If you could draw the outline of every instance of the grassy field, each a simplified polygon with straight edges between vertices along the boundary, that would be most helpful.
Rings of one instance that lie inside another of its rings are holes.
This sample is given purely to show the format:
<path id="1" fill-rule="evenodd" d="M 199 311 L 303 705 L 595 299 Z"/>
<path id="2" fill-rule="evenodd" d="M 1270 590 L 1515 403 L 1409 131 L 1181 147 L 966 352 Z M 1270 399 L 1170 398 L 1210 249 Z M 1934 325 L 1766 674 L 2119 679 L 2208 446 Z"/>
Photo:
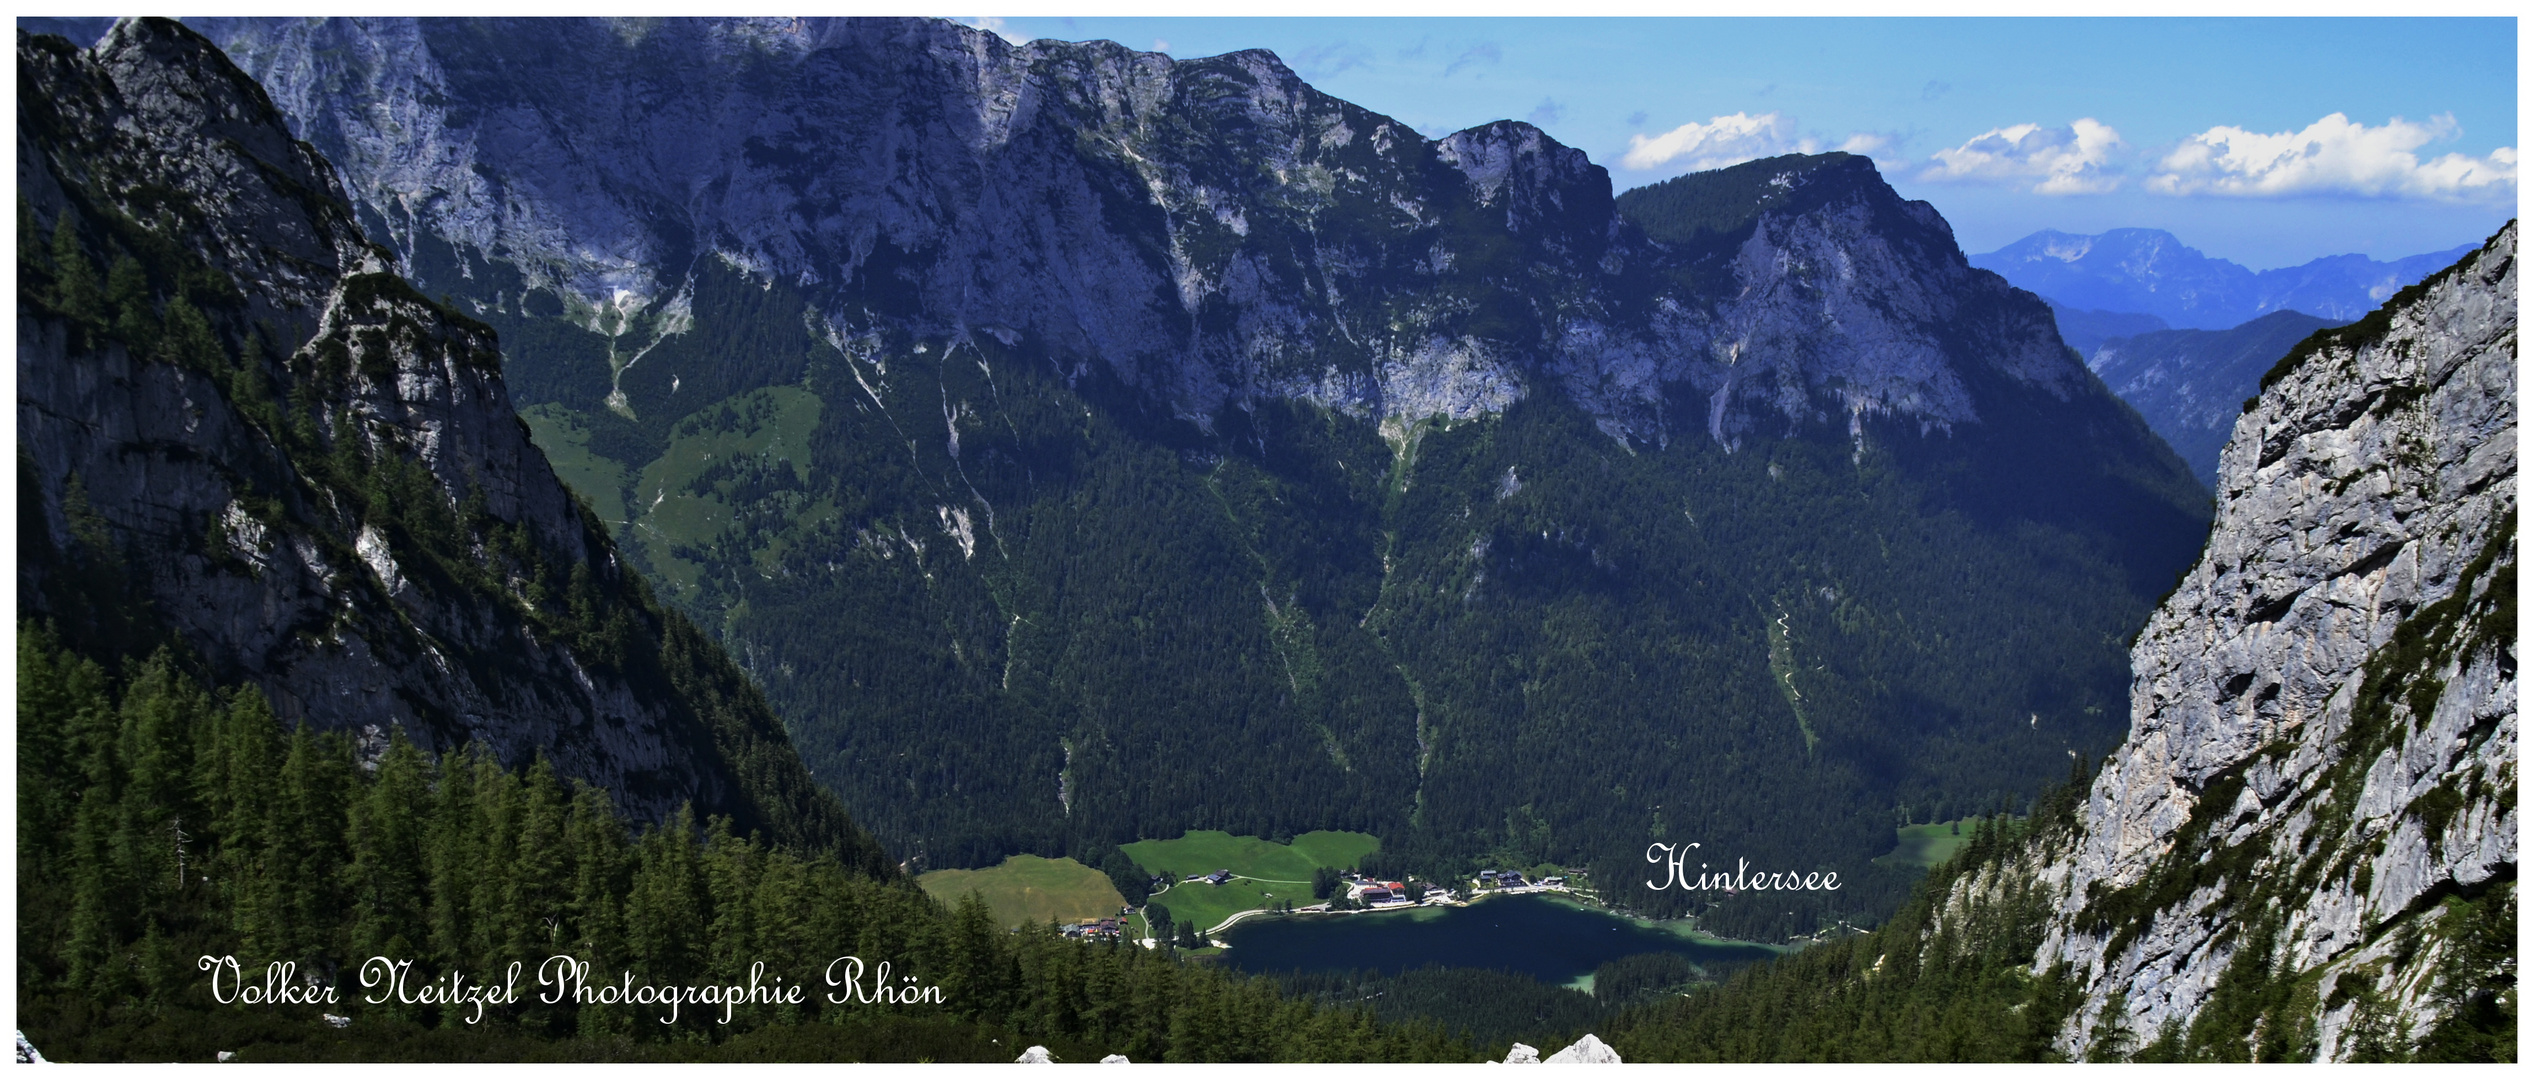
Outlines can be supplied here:
<path id="1" fill-rule="evenodd" d="M 1378 839 L 1368 834 L 1336 831 L 1316 831 L 1296 836 L 1291 843 L 1292 849 L 1312 861 L 1315 866 L 1325 866 L 1343 870 L 1357 866 L 1363 858 L 1375 852 L 1379 845 Z"/>
<path id="2" fill-rule="evenodd" d="M 1191 831 L 1174 840 L 1147 840 L 1121 846 L 1121 850 L 1147 872 L 1169 874 L 1174 880 L 1229 868 L 1237 877 L 1227 884 L 1180 883 L 1151 899 L 1169 909 L 1174 920 L 1210 929 L 1239 911 L 1268 907 L 1289 900 L 1299 906 L 1314 903 L 1309 887 L 1314 871 L 1323 866 L 1347 870 L 1378 848 L 1378 839 L 1368 834 L 1322 831 L 1296 836 L 1290 845 L 1217 831 Z"/>
<path id="3" fill-rule="evenodd" d="M 1894 850 L 1873 860 L 1877 865 L 1908 866 L 1927 869 L 1944 864 L 1970 837 L 1961 828 L 1967 821 L 1950 822 L 1902 826 L 1897 831 L 1897 845 Z"/>
<path id="4" fill-rule="evenodd" d="M 611 530 L 620 529 L 625 525 L 625 490 L 630 475 L 624 467 L 587 449 L 588 427 L 576 414 L 558 405 L 541 404 L 522 411 L 521 416 L 528 423 L 533 440 L 546 455 L 559 478 L 575 492 L 583 497 Z"/>
<path id="5" fill-rule="evenodd" d="M 815 395 L 798 387 L 778 386 L 747 392 L 701 410 L 675 426 L 666 453 L 645 467 L 634 487 L 635 537 L 660 573 L 681 591 L 694 588 L 701 568 L 670 553 L 675 545 L 703 543 L 720 535 L 734 520 L 733 509 L 721 495 L 728 482 L 698 484 L 715 465 L 751 458 L 787 464 L 799 480 L 807 481 L 810 460 L 809 439 L 821 420 L 822 404 Z M 833 514 L 832 508 L 795 507 L 793 529 L 805 528 Z"/>
<path id="6" fill-rule="evenodd" d="M 1182 883 L 1149 898 L 1147 904 L 1159 904 L 1168 908 L 1175 922 L 1196 924 L 1200 930 L 1210 930 L 1237 912 L 1267 907 L 1291 899 L 1298 907 L 1315 903 L 1307 883 L 1300 885 L 1268 884 L 1246 879 L 1235 879 L 1223 885 L 1210 885 L 1202 882 Z"/>
<path id="7" fill-rule="evenodd" d="M 1217 831 L 1191 831 L 1174 840 L 1147 840 L 1121 846 L 1123 851 L 1146 871 L 1182 877 L 1228 869 L 1236 875 L 1274 882 L 1309 884 L 1315 869 L 1324 866 L 1347 870 L 1378 847 L 1377 839 L 1367 834 L 1324 831 L 1302 834 L 1289 845 Z"/>
<path id="8" fill-rule="evenodd" d="M 917 882 L 929 895 L 954 906 L 971 890 L 979 892 L 1003 926 L 1042 924 L 1050 920 L 1066 923 L 1116 914 L 1126 903 L 1106 875 L 1069 858 L 1047 859 L 1030 855 L 1014 855 L 996 867 L 979 870 L 938 870 L 920 875 Z"/>

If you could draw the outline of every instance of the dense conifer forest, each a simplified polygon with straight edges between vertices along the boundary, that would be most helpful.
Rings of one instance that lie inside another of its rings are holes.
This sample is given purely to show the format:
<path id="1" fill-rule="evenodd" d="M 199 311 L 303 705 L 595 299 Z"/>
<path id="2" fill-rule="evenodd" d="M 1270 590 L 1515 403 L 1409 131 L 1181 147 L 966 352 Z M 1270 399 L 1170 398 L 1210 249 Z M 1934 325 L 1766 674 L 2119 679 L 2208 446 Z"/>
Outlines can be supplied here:
<path id="1" fill-rule="evenodd" d="M 688 814 L 646 829 L 628 824 L 598 789 L 561 781 L 542 761 L 515 770 L 468 751 L 433 759 L 399 738 L 368 762 L 345 734 L 282 729 L 257 690 L 203 687 L 167 652 L 110 671 L 27 625 L 19 644 L 18 892 L 21 1026 L 55 1060 L 207 1060 L 226 1050 L 245 1060 L 909 1060 L 1009 1060 L 1032 1043 L 1084 1062 L 1114 1052 L 1145 1061 L 1471 1060 L 1475 1052 L 1430 1024 L 1381 1024 L 1364 1008 L 1317 1006 L 1279 994 L 1275 985 L 1130 945 L 1083 944 L 1042 928 L 1005 932 L 976 901 L 946 911 L 904 880 L 878 880 L 827 853 L 805 854 Z M 589 962 L 593 987 L 630 973 L 634 986 L 746 985 L 753 966 L 807 990 L 798 1003 L 717 1006 L 688 1002 L 669 1024 L 660 1005 L 541 1003 L 535 966 L 558 953 Z M 458 972 L 468 984 L 502 984 L 509 963 L 523 961 L 522 1003 L 475 1011 L 464 1004 L 364 1003 L 363 965 L 373 955 L 412 961 L 409 990 Z M 271 961 L 288 962 L 303 992 L 336 991 L 333 1004 L 220 1004 L 203 957 L 234 956 L 255 986 Z M 849 955 L 864 959 L 861 1000 L 831 1003 L 830 962 Z M 939 995 L 910 1003 L 867 1000 L 880 961 L 900 986 L 938 987 Z"/>

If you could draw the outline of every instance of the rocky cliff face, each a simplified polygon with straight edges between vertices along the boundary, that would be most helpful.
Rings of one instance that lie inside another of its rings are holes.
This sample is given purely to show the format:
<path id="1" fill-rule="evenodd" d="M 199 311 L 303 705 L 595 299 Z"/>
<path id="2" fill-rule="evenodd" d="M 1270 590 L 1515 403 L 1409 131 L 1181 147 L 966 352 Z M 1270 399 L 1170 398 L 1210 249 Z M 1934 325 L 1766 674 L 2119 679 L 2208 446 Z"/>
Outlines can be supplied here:
<path id="1" fill-rule="evenodd" d="M 659 611 L 529 438 L 506 393 L 492 331 L 418 294 L 358 228 L 327 163 L 289 133 L 264 92 L 201 37 L 171 22 L 120 22 L 91 52 L 21 36 L 19 138 L 22 274 L 18 337 L 21 613 L 60 620 L 71 640 L 104 652 L 175 646 L 218 681 L 261 685 L 285 720 L 354 731 L 376 751 L 396 729 L 431 750 L 476 743 L 514 766 L 542 753 L 562 774 L 607 787 L 630 813 L 657 820 L 687 801 L 802 842 L 852 846 L 852 826 L 815 805 L 782 807 L 782 784 L 740 779 L 743 761 L 781 772 L 782 733 L 762 707 L 703 700 L 682 678 L 708 682 L 717 659 L 665 658 L 695 644 L 693 631 Z"/>
<path id="2" fill-rule="evenodd" d="M 2518 734 L 2515 643 L 2517 235 L 2513 223 L 2482 248 L 2355 325 L 2316 338 L 2280 363 L 2235 426 L 2219 467 L 2217 522 L 2204 556 L 2152 619 L 2133 651 L 2132 733 L 2095 781 L 2074 847 L 2037 866 L 2061 897 L 2035 970 L 2066 962 L 2087 991 L 2061 1042 L 2072 1053 L 2105 1036 L 2142 1043 L 2221 1013 L 2255 1025 L 2264 1056 L 2344 1058 L 2407 1041 L 2458 1004 L 2442 972 L 2459 950 L 2444 905 L 2473 899 L 2495 908 L 2514 892 Z"/>
<path id="3" fill-rule="evenodd" d="M 1060 365 L 1110 369 L 1170 413 L 1210 430 L 1222 410 L 1267 397 L 1308 400 L 1351 415 L 1398 421 L 1471 418 L 1553 385 L 1583 401 L 1610 434 L 1653 441 L 1691 431 L 1728 443 L 1742 430 L 1886 413 L 1942 427 L 1978 416 L 1960 368 L 1993 368 L 2059 397 L 2099 391 L 2064 356 L 2038 304 L 1969 269 L 1931 208 L 1897 199 L 1862 158 L 1823 168 L 1789 159 L 1760 180 L 1784 196 L 1714 267 L 1713 289 L 1657 285 L 1682 258 L 1617 220 L 1606 172 L 1528 125 L 1503 121 L 1436 140 L 1310 88 L 1264 51 L 1180 62 L 1102 42 L 1009 44 L 991 34 L 935 20 L 564 21 L 200 21 L 266 87 L 303 135 L 345 167 L 350 194 L 386 240 L 409 255 L 435 240 L 468 257 L 517 266 L 527 289 L 553 289 L 630 353 L 678 325 L 700 259 L 796 285 L 821 319 L 848 336 L 884 325 L 921 336 L 989 335 L 1027 341 Z M 669 372 L 615 384 L 636 412 L 672 406 Z M 1976 305 L 1997 307 L 1975 341 L 1948 332 Z"/>

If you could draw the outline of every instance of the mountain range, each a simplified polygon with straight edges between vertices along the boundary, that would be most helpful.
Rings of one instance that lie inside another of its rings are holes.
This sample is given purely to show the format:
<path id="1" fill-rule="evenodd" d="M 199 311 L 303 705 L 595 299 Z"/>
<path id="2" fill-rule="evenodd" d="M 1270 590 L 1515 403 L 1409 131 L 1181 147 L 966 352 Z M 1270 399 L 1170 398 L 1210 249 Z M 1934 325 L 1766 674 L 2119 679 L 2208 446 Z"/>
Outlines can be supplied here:
<path id="1" fill-rule="evenodd" d="M 633 818 L 658 821 L 684 805 L 881 873 L 880 850 L 802 770 L 779 722 L 743 675 L 681 615 L 663 609 L 532 445 L 497 374 L 501 355 L 488 327 L 416 294 L 356 226 L 326 162 L 287 134 L 263 91 L 188 35 L 137 31 L 93 60 L 43 37 L 20 54 L 30 92 L 19 113 L 22 266 L 28 285 L 19 328 L 20 615 L 47 619 L 78 650 L 112 660 L 174 648 L 215 682 L 257 684 L 284 724 L 350 731 L 375 754 L 398 732 L 428 751 L 478 747 L 515 766 L 540 756 L 566 776 L 606 788 Z"/>
<path id="2" fill-rule="evenodd" d="M 1897 823 L 2015 798 L 2118 738 L 2124 638 L 2201 543 L 2207 510 L 2186 468 L 2059 343 L 2045 305 L 1965 262 L 1942 218 L 1848 155 L 1770 159 L 1614 197 L 1605 171 L 1526 124 L 1499 122 L 1437 139 L 1314 90 L 1263 51 L 1184 61 L 1101 43 L 1013 43 L 933 20 L 392 20 L 197 20 L 340 170 L 350 203 L 425 290 L 500 332 L 512 391 L 541 444 L 669 600 L 696 615 L 762 681 L 819 781 L 918 866 L 985 865 L 1017 850 L 1097 859 L 1105 846 L 1202 826 L 1271 837 L 1334 826 L 1381 834 L 1385 856 L 1432 873 L 1555 859 L 1625 883 L 1649 840 L 1703 836 L 1776 861 L 1845 869 L 1857 890 L 1828 900 L 1714 905 L 1713 925 L 1775 936 L 1894 903 L 1905 877 L 1873 866 Z M 1682 897 L 1639 890 L 1631 906 L 1681 912 Z"/>
<path id="3" fill-rule="evenodd" d="M 2226 259 L 2209 257 L 2162 230 L 2131 228 L 2084 236 L 2045 230 L 1971 259 L 1974 265 L 1997 272 L 2015 284 L 2070 310 L 2147 314 L 2161 319 L 2171 328 L 2225 330 L 2271 312 L 2288 310 L 2339 321 L 2353 320 L 2377 307 L 2401 288 L 2449 264 L 2473 249 L 2472 245 L 2384 262 L 2353 254 L 2321 258 L 2296 266 L 2256 272 Z M 2070 341 L 2090 354 L 2091 346 Z"/>

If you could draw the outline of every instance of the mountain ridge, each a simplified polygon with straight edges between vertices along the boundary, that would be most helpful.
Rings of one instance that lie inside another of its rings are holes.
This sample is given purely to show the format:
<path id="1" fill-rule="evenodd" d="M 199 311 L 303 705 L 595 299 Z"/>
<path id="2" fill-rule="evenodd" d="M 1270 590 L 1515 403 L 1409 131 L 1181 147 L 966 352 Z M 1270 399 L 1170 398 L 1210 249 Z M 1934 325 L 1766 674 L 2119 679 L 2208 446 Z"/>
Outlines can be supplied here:
<path id="1" fill-rule="evenodd" d="M 2315 317 L 2350 321 L 2372 310 L 2403 288 L 2476 248 L 2476 244 L 2384 262 L 2353 254 L 2323 257 L 2296 266 L 2254 271 L 2225 259 L 2208 257 L 2162 229 L 2124 228 L 2086 236 L 2044 229 L 1994 251 L 1972 256 L 1972 261 L 2069 309 L 2152 314 L 2178 329 L 2227 330 L 2274 311 L 2296 310 Z"/>
<path id="2" fill-rule="evenodd" d="M 269 98 L 204 39 L 172 22 L 125 19 L 88 52 L 45 37 L 20 36 L 21 290 L 19 376 L 22 614 L 50 618 L 82 652 L 111 658 L 173 647 L 218 682 L 258 684 L 285 722 L 352 731 L 374 758 L 396 730 L 429 751 L 475 744 L 514 766 L 543 755 L 560 773 L 607 787 L 629 815 L 657 822 L 685 803 L 886 876 L 877 847 L 811 785 L 762 702 L 681 616 L 661 611 L 538 451 L 510 407 L 491 330 L 418 294 L 359 232 L 323 158 L 288 134 Z"/>
<path id="3" fill-rule="evenodd" d="M 2516 322 L 2516 222 L 2353 326 L 2318 332 L 2281 357 L 2235 424 L 2223 454 L 2211 542 L 2135 642 L 2131 733 L 2090 777 L 2081 765 L 2021 821 L 2002 814 L 1977 823 L 1961 855 L 1938 868 L 1885 928 L 1817 947 L 1626 1018 L 1616 1041 L 1631 1060 L 2427 1061 L 2512 1063 L 2517 1056 Z"/>
<path id="4" fill-rule="evenodd" d="M 2185 458 L 2207 486 L 2217 484 L 2219 457 L 2246 397 L 2260 390 L 2262 377 L 2282 355 L 2317 331 L 2346 324 L 2283 309 L 2228 330 L 2163 330 L 2103 340 L 2089 355 L 2088 364 Z"/>

